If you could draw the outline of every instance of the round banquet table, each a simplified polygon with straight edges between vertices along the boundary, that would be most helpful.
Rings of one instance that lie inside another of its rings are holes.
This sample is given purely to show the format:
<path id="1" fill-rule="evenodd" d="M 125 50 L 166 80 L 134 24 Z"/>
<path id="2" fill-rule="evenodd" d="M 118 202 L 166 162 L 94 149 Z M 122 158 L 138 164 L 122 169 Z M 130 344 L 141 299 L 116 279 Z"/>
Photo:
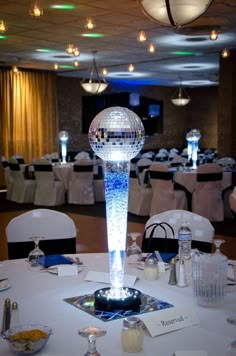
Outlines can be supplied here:
<path id="1" fill-rule="evenodd" d="M 122 351 L 121 344 L 121 332 L 123 319 L 104 322 L 85 312 L 67 303 L 62 299 L 92 293 L 96 290 L 108 286 L 97 282 L 84 281 L 88 271 L 108 272 L 108 254 L 78 254 L 84 265 L 83 270 L 76 276 L 60 277 L 47 271 L 30 270 L 27 260 L 8 260 L 0 263 L 0 278 L 8 277 L 11 287 L 7 290 L 0 292 L 0 306 L 2 315 L 4 300 L 8 297 L 13 301 L 18 301 L 21 323 L 37 323 L 50 326 L 53 332 L 41 355 L 48 356 L 83 356 L 87 348 L 87 340 L 78 335 L 78 330 L 83 327 L 95 325 L 103 327 L 107 330 L 107 335 L 97 339 L 97 350 L 104 356 L 112 356 L 131 355 Z M 198 325 L 193 326 L 152 338 L 145 329 L 144 333 L 143 351 L 136 354 L 148 356 L 158 355 L 163 356 L 172 356 L 176 350 L 206 350 L 209 356 L 224 356 L 227 346 L 236 335 L 236 327 L 226 322 L 226 312 L 227 306 L 236 306 L 236 291 L 227 293 L 224 308 L 206 308 L 198 306 L 192 296 L 191 273 L 191 264 L 187 268 L 188 287 L 182 288 L 168 285 L 169 271 L 160 274 L 160 278 L 155 281 L 143 280 L 143 270 L 138 269 L 135 265 L 125 267 L 125 273 L 139 277 L 134 286 L 136 288 L 143 292 L 177 306 L 189 306 L 195 310 L 200 321 Z M 0 355 L 8 356 L 12 355 L 5 340 L 0 339 Z M 139 315 L 141 319 L 145 320 L 156 315 L 159 311 Z"/>

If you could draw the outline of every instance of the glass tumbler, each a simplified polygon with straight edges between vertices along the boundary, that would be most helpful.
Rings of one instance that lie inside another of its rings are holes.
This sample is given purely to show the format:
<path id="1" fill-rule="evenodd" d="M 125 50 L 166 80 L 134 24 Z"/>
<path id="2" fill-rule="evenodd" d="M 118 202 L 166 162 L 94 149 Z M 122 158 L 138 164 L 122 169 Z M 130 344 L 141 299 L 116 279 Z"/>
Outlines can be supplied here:
<path id="1" fill-rule="evenodd" d="M 206 254 L 197 252 L 192 255 L 192 271 L 193 289 L 193 293 L 199 305 L 209 307 L 221 307 L 224 303 L 224 299 L 226 292 L 227 280 L 227 276 L 228 260 L 224 255 L 220 254 Z"/>

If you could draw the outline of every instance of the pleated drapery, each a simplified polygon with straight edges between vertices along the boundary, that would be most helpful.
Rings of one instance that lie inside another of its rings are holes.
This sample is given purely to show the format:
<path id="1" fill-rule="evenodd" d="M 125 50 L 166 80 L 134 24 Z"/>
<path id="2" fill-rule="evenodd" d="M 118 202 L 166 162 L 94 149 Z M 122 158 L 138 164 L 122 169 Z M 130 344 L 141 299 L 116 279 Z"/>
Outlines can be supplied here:
<path id="1" fill-rule="evenodd" d="M 1 68 L 0 71 L 0 131 L 1 153 L 8 158 L 15 154 L 21 154 L 24 158 L 26 162 L 30 162 L 34 159 L 38 158 L 45 154 L 52 152 L 57 151 L 57 141 L 58 127 L 55 84 L 55 75 L 53 72 L 41 71 L 30 71 L 20 70 L 16 75 L 12 70 Z"/>

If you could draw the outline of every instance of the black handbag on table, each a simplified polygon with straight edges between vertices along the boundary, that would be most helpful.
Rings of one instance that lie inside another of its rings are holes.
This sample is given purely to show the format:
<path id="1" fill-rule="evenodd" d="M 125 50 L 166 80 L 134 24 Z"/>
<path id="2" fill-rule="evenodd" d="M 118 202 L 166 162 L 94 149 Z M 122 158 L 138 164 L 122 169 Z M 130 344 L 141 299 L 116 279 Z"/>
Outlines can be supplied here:
<path id="1" fill-rule="evenodd" d="M 178 252 L 178 239 L 175 238 L 175 234 L 173 228 L 169 224 L 165 222 L 162 222 L 158 223 L 158 222 L 150 225 L 145 229 L 142 242 L 142 252 L 149 253 L 151 253 L 157 250 L 161 253 L 166 253 L 177 254 Z M 172 238 L 167 238 L 169 230 L 171 233 Z M 164 237 L 160 237 L 160 231 L 164 232 Z M 150 231 L 149 237 L 146 237 L 147 233 Z"/>

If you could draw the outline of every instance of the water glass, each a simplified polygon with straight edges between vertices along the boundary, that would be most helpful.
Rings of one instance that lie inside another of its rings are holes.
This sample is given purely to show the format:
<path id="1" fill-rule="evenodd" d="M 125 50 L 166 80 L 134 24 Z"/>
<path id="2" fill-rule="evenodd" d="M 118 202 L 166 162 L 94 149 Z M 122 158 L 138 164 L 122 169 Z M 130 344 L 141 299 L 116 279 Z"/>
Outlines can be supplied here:
<path id="1" fill-rule="evenodd" d="M 221 307 L 224 303 L 224 299 L 226 292 L 227 280 L 227 276 L 228 260 L 224 255 L 216 253 L 214 254 L 205 254 L 197 252 L 192 255 L 192 272 L 193 288 L 193 292 L 198 304 L 203 306 L 210 307 Z"/>

